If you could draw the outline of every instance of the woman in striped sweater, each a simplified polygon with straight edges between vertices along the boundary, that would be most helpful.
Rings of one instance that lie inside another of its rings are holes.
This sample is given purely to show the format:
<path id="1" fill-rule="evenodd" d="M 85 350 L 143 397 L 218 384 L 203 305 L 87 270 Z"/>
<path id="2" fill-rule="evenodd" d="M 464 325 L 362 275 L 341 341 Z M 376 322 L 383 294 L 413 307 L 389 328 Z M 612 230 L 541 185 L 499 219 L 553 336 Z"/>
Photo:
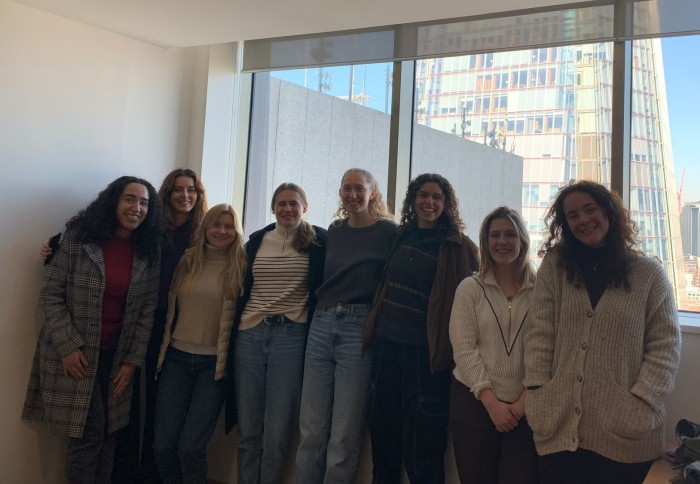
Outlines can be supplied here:
<path id="1" fill-rule="evenodd" d="M 480 232 L 481 269 L 479 273 L 463 281 L 457 289 L 450 321 L 450 335 L 455 363 L 450 400 L 450 423 L 459 477 L 462 484 L 535 483 L 538 479 L 536 454 L 531 430 L 525 418 L 525 390 L 522 384 L 524 373 L 522 330 L 528 313 L 536 276 L 529 261 L 530 240 L 523 220 L 519 213 L 503 205 L 489 213 L 483 221 Z"/>
<path id="2" fill-rule="evenodd" d="M 316 304 L 315 292 L 322 282 L 325 253 L 326 230 L 309 224 L 302 218 L 308 209 L 306 193 L 299 185 L 284 182 L 273 193 L 271 208 L 277 221 L 252 234 L 246 245 L 248 263 L 244 283 L 244 292 L 237 305 L 234 325 L 235 349 L 233 354 L 239 434 L 238 449 L 238 484 L 277 483 L 284 481 L 285 469 L 298 426 L 304 358 L 308 329 Z"/>

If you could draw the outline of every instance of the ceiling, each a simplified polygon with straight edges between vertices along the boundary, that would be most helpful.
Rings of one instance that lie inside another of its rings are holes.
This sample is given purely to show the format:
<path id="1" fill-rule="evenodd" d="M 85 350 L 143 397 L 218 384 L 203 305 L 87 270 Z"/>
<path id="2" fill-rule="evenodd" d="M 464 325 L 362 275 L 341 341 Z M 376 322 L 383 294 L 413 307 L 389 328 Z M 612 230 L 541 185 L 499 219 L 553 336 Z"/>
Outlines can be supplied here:
<path id="1" fill-rule="evenodd" d="M 11 0 L 18 3 L 143 41 L 166 47 L 183 47 L 273 37 L 353 29 L 440 19 L 463 17 L 571 3 L 587 3 L 574 0 L 503 0 L 494 2 L 445 0 L 324 0 L 72 0 Z"/>

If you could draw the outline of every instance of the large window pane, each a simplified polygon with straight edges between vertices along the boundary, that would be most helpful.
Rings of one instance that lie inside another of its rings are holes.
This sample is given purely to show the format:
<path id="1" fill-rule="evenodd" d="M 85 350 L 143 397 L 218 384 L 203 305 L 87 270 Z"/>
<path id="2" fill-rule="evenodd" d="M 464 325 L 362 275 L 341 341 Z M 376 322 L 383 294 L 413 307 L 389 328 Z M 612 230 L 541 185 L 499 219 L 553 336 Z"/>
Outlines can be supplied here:
<path id="1" fill-rule="evenodd" d="M 256 188 L 247 190 L 244 221 L 247 234 L 275 220 L 270 208 L 270 199 L 275 188 L 283 182 L 293 182 L 302 186 L 307 193 L 310 208 L 307 218 L 311 223 L 325 227 L 330 223 L 338 206 L 338 191 L 342 175 L 348 168 L 358 167 L 370 170 L 379 182 L 381 190 L 386 193 L 388 170 L 392 64 L 367 65 L 294 70 L 255 74 L 248 167 L 248 187 Z"/>
<path id="2" fill-rule="evenodd" d="M 612 83 L 612 43 L 597 43 L 416 61 L 415 128 L 411 171 L 413 175 L 426 171 L 436 171 L 448 176 L 457 191 L 470 237 L 475 237 L 482 219 L 491 209 L 502 203 L 522 211 L 533 239 L 532 252 L 533 257 L 544 239 L 544 212 L 560 186 L 572 179 L 590 179 L 609 185 L 610 175 L 611 93 Z"/>
<path id="3" fill-rule="evenodd" d="M 650 44 L 662 47 L 663 56 L 657 54 L 658 50 L 635 49 L 634 61 L 640 65 L 635 70 L 633 84 L 636 95 L 633 99 L 633 117 L 642 127 L 632 138 L 632 157 L 631 176 L 639 178 L 637 193 L 631 199 L 634 216 L 644 215 L 645 230 L 653 235 L 656 230 L 660 236 L 646 238 L 644 250 L 659 256 L 676 288 L 679 310 L 700 311 L 700 248 L 698 242 L 700 238 L 700 167 L 697 144 L 697 114 L 700 110 L 700 101 L 695 94 L 697 70 L 689 56 L 700 47 L 700 35 L 657 40 Z M 643 94 L 654 84 L 666 95 L 655 99 Z M 666 209 L 658 216 L 656 209 L 659 205 Z"/>

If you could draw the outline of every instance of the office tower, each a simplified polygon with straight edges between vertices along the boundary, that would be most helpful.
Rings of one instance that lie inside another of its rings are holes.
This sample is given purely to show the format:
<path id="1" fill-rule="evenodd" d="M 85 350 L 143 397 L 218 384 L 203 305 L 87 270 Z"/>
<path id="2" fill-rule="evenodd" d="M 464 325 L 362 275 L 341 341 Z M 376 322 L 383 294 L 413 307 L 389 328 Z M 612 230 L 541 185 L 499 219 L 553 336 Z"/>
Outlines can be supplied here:
<path id="1" fill-rule="evenodd" d="M 612 43 L 586 44 L 423 60 L 416 63 L 416 119 L 417 123 L 524 157 L 522 188 L 522 210 L 533 240 L 532 257 L 546 236 L 544 214 L 558 189 L 573 179 L 590 179 L 610 186 L 612 90 Z M 633 85 L 630 180 L 630 210 L 640 229 L 641 250 L 661 260 L 675 289 L 680 308 L 685 304 L 686 296 L 680 237 L 679 212 L 672 158 L 660 40 L 640 40 L 632 42 Z"/>
<path id="2" fill-rule="evenodd" d="M 700 256 L 700 201 L 693 203 L 687 203 L 683 206 L 680 217 L 680 226 L 682 237 L 682 246 L 684 255 Z"/>

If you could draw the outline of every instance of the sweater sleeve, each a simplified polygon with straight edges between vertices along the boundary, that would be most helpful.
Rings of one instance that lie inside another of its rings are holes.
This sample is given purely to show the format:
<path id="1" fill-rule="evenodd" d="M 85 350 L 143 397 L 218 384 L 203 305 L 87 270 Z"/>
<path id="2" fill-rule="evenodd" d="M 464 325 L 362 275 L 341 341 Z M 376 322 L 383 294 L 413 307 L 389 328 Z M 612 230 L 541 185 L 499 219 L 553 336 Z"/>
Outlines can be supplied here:
<path id="1" fill-rule="evenodd" d="M 473 278 L 467 278 L 460 283 L 456 290 L 454 301 L 452 308 L 449 326 L 449 334 L 456 368 L 463 381 L 478 398 L 480 391 L 487 388 L 491 388 L 491 383 L 478 349 L 477 344 L 479 340 L 479 335 L 477 309 L 477 284 Z"/>
<path id="2" fill-rule="evenodd" d="M 645 310 L 646 316 L 644 342 L 644 355 L 639 375 L 629 392 L 642 399 L 655 410 L 659 407 L 666 394 L 672 390 L 676 371 L 679 365 L 681 339 L 676 307 L 672 288 L 661 267 L 654 261 L 649 261 L 654 267 L 655 272 L 652 276 L 652 283 Z"/>
<path id="3" fill-rule="evenodd" d="M 81 245 L 75 243 L 73 233 L 68 231 L 64 236 L 60 246 L 46 272 L 39 300 L 44 313 L 44 328 L 50 337 L 56 350 L 61 358 L 84 346 L 84 340 L 74 325 L 68 306 L 69 286 L 71 278 L 71 261 L 73 257 L 77 257 Z"/>
<path id="4" fill-rule="evenodd" d="M 533 302 L 526 323 L 524 356 L 525 368 L 525 376 L 523 384 L 526 387 L 541 386 L 551 380 L 555 338 L 556 297 L 555 292 L 555 284 L 557 275 L 556 266 L 556 256 L 550 253 L 545 257 L 537 274 L 537 280 L 535 286 Z"/>

